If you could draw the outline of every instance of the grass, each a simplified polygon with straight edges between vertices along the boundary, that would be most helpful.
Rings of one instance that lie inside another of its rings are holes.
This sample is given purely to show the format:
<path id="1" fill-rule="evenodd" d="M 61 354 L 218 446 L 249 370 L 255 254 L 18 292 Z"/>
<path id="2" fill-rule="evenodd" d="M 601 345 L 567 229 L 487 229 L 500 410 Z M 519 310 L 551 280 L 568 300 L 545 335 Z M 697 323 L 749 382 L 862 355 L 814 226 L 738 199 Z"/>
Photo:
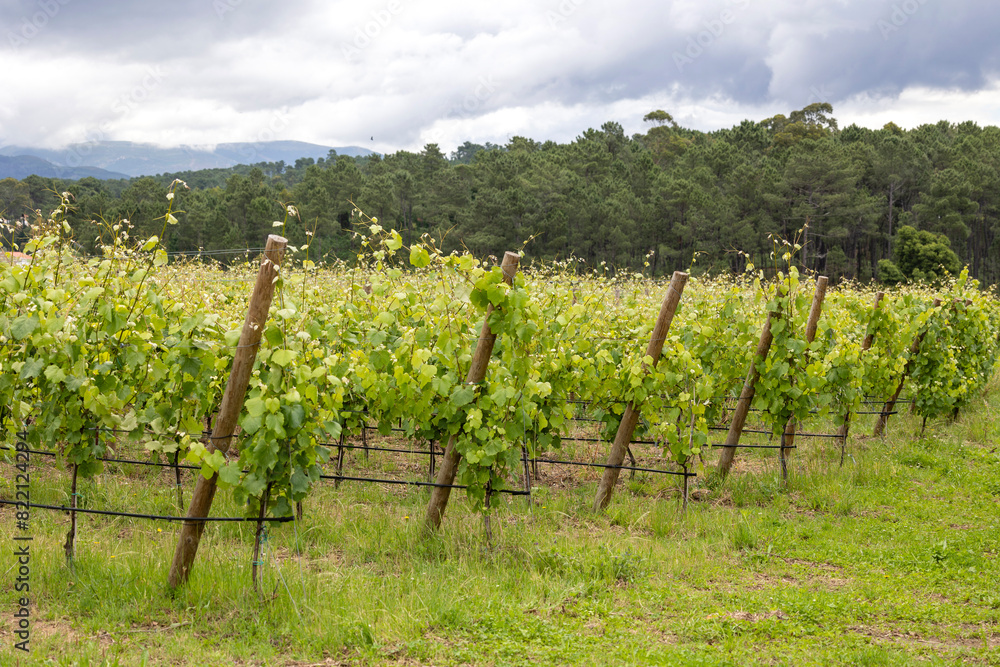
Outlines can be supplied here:
<path id="1" fill-rule="evenodd" d="M 82 516 L 74 568 L 69 570 L 61 551 L 69 518 L 35 508 L 31 514 L 32 654 L 13 651 L 12 619 L 15 608 L 12 507 L 0 509 L 5 618 L 0 623 L 0 663 L 32 665 L 649 664 L 692 665 L 815 665 L 1000 664 L 1000 419 L 1000 392 L 995 390 L 955 422 L 932 422 L 921 437 L 919 420 L 903 415 L 892 418 L 888 440 L 853 438 L 845 467 L 839 468 L 839 449 L 825 441 L 800 439 L 787 484 L 782 483 L 774 451 L 742 451 L 728 480 L 698 478 L 699 499 L 682 516 L 673 479 L 641 474 L 621 482 L 606 514 L 590 512 L 599 470 L 547 467 L 529 508 L 523 498 L 503 497 L 493 517 L 493 543 L 485 544 L 481 518 L 471 513 L 462 496 L 453 496 L 439 538 L 420 540 L 419 529 L 428 496 L 424 490 L 353 483 L 325 484 L 307 501 L 304 521 L 271 527 L 265 549 L 264 595 L 258 596 L 250 584 L 253 525 L 216 524 L 207 528 L 189 585 L 172 595 L 165 585 L 179 526 L 152 521 Z M 174 514 L 175 495 L 168 472 L 110 463 L 105 473 L 80 485 L 83 506 Z M 32 461 L 32 501 L 57 505 L 66 502 L 68 475 L 37 455 Z M 386 459 L 352 453 L 348 470 L 385 467 Z M 217 496 L 213 515 L 239 515 L 224 491 Z M 12 497 L 14 468 L 4 462 L 2 496 Z M 416 479 L 425 461 L 392 460 Z M 859 420 L 855 434 L 871 428 Z"/>

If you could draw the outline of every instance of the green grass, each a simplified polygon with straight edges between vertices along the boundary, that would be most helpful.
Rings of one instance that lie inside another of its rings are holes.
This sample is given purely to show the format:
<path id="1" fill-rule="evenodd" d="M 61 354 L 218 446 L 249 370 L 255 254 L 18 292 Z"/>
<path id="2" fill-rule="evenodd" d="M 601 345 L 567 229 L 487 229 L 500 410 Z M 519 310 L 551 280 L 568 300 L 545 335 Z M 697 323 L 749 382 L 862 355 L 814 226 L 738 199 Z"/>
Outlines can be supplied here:
<path id="1" fill-rule="evenodd" d="M 327 483 L 307 502 L 304 522 L 271 527 L 267 543 L 263 596 L 250 585 L 253 525 L 213 525 L 207 528 L 189 584 L 172 596 L 165 583 L 179 528 L 172 524 L 89 516 L 81 518 L 74 571 L 67 568 L 62 549 L 68 518 L 55 512 L 32 510 L 32 655 L 13 651 L 13 508 L 0 509 L 4 619 L 0 621 L 0 664 L 76 665 L 539 664 L 814 665 L 1000 664 L 1000 393 L 993 393 L 954 423 L 932 422 L 921 438 L 919 421 L 904 415 L 892 418 L 888 440 L 853 439 L 846 465 L 839 468 L 839 449 L 828 442 L 801 439 L 785 485 L 773 451 L 741 451 L 729 480 L 698 479 L 707 496 L 680 515 L 674 481 L 648 475 L 622 481 L 606 514 L 591 513 L 597 472 L 548 471 L 530 509 L 522 498 L 503 497 L 493 517 L 493 543 L 485 544 L 481 518 L 471 513 L 462 496 L 453 496 L 439 537 L 425 542 L 418 533 L 428 495 L 417 489 L 344 483 L 338 491 Z M 176 499 L 167 473 L 111 465 L 104 474 L 81 484 L 83 506 L 172 513 Z M 68 476 L 37 455 L 32 460 L 32 500 L 56 505 L 66 501 Z M 217 498 L 213 514 L 239 515 L 224 491 Z M 11 497 L 14 470 L 5 462 L 1 492 Z M 349 456 L 349 471 L 366 466 L 360 452 Z M 416 478 L 418 463 L 400 462 Z M 860 420 L 853 432 L 863 434 L 871 426 Z"/>

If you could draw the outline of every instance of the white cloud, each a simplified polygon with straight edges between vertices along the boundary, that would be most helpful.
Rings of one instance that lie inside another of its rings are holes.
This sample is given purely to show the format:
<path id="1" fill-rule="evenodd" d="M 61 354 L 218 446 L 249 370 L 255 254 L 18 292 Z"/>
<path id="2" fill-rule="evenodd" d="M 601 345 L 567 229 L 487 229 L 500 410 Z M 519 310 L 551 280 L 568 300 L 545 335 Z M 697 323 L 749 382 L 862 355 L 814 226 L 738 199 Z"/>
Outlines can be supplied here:
<path id="1" fill-rule="evenodd" d="M 882 98 L 861 94 L 841 103 L 836 110 L 842 127 L 852 122 L 865 127 L 879 128 L 890 122 L 894 122 L 901 127 L 909 129 L 925 124 L 933 124 L 943 120 L 954 122 L 976 120 L 981 125 L 1000 125 L 1000 79 L 993 79 L 984 89 L 972 92 L 915 86 L 904 90 L 897 98 Z"/>
<path id="2" fill-rule="evenodd" d="M 25 43 L 14 46 L 0 33 L 7 96 L 0 104 L 0 142 L 52 146 L 95 138 L 194 144 L 261 140 L 261 135 L 335 145 L 360 144 L 384 151 L 418 148 L 432 139 L 449 151 L 464 140 L 501 142 L 514 135 L 564 141 L 612 119 L 631 132 L 642 131 L 641 116 L 653 108 L 666 108 L 683 125 L 706 131 L 789 111 L 816 100 L 831 101 L 842 125 L 975 120 L 982 124 L 1000 124 L 996 81 L 1000 66 L 1000 6 L 980 0 L 954 0 L 946 5 L 925 0 L 626 0 L 613 4 L 595 0 L 417 1 L 222 0 L 230 10 L 219 14 L 207 0 L 185 0 L 166 6 L 111 0 L 71 0 Z M 38 6 L 30 0 L 8 1 L 0 7 L 0 23 L 13 33 Z M 151 85 L 148 72 L 157 66 L 166 74 Z"/>

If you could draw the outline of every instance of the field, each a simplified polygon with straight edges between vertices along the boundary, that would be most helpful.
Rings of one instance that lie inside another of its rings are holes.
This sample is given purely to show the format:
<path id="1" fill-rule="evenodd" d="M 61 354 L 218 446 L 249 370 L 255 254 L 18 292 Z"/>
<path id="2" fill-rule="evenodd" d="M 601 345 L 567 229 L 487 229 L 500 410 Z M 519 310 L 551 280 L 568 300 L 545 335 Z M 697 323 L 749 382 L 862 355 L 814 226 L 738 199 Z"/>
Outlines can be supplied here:
<path id="1" fill-rule="evenodd" d="M 218 267 L 170 259 L 155 236 L 132 246 L 122 234 L 96 258 L 75 257 L 57 213 L 29 245 L 30 265 L 3 266 L 0 278 L 0 418 L 6 440 L 0 534 L 10 548 L 3 661 L 30 664 L 908 664 L 998 664 L 997 519 L 999 301 L 967 276 L 876 294 L 872 288 L 847 285 L 825 291 L 825 278 L 798 275 L 792 244 L 776 245 L 774 273 L 715 279 L 676 273 L 670 282 L 565 264 L 514 270 L 519 257 L 508 252 L 504 269 L 464 254 L 442 254 L 427 240 L 404 249 L 400 235 L 372 223 L 355 265 L 319 268 L 272 237 L 267 261 Z M 882 402 L 906 386 L 885 438 L 869 437 Z M 605 466 L 629 442 L 638 459 L 633 472 Z M 198 529 L 168 520 L 185 514 L 233 518 Z M 528 457 L 541 459 L 530 497 L 520 495 Z M 851 423 L 845 459 L 834 433 Z M 622 473 L 610 496 L 602 493 L 610 471 Z M 428 472 L 428 442 L 444 454 Z M 686 495 L 678 473 L 692 474 Z M 98 515 L 94 510 L 156 517 Z"/>
<path id="2" fill-rule="evenodd" d="M 258 597 L 249 582 L 253 527 L 211 526 L 189 585 L 172 596 L 166 586 L 167 569 L 176 541 L 177 527 L 144 520 L 83 518 L 74 573 L 67 568 L 62 547 L 68 520 L 61 513 L 33 511 L 32 584 L 36 596 L 31 659 L 15 654 L 9 614 L 2 631 L 2 663 L 73 665 L 605 664 L 806 665 L 1000 664 L 1000 531 L 999 395 L 995 388 L 956 423 L 933 423 L 921 437 L 919 420 L 904 414 L 892 423 L 886 441 L 857 437 L 841 470 L 837 448 L 813 443 L 796 452 L 787 489 L 783 489 L 773 453 L 742 455 L 724 485 L 697 490 L 686 516 L 680 513 L 675 486 L 650 477 L 622 482 L 610 510 L 601 516 L 590 511 L 597 473 L 544 468 L 530 508 L 521 497 L 502 503 L 493 516 L 493 542 L 486 544 L 480 516 L 454 501 L 440 536 L 423 541 L 418 528 L 428 495 L 422 490 L 354 483 L 323 484 L 308 498 L 302 523 L 272 527 L 265 554 L 264 593 Z M 82 490 L 86 506 L 169 513 L 175 501 L 171 475 L 111 464 Z M 38 502 L 65 503 L 66 474 L 37 457 L 32 465 Z M 347 468 L 417 466 L 416 462 L 357 454 Z M 13 545 L 13 510 L 0 511 L 0 540 Z M 239 513 L 228 498 L 219 498 L 218 514 Z M 13 476 L 7 464 L 3 492 L 11 493 Z M 7 586 L 4 607 L 13 610 L 14 595 Z M 9 581 L 13 558 L 5 557 Z"/>

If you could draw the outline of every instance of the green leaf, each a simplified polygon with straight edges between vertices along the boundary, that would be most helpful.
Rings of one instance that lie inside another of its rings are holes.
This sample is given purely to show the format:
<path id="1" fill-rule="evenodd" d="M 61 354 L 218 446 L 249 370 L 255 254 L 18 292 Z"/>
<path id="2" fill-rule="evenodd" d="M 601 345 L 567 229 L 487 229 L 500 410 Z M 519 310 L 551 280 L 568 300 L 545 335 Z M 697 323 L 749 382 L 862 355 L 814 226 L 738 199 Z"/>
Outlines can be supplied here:
<path id="1" fill-rule="evenodd" d="M 461 407 L 471 402 L 475 396 L 475 386 L 464 385 L 464 386 L 455 389 L 452 393 L 450 399 L 451 404 L 457 407 Z"/>
<path id="2" fill-rule="evenodd" d="M 15 318 L 11 325 L 11 334 L 15 340 L 21 340 L 32 334 L 38 328 L 39 324 L 37 316 L 33 315 L 31 316 L 24 315 Z"/>
<path id="3" fill-rule="evenodd" d="M 245 408 L 248 414 L 253 417 L 261 417 L 265 411 L 265 407 L 264 400 L 258 396 L 247 400 L 245 403 Z"/>
<path id="4" fill-rule="evenodd" d="M 216 450 L 203 458 L 203 467 L 208 466 L 213 471 L 218 472 L 226 463 L 224 455 L 220 451 Z"/>
<path id="5" fill-rule="evenodd" d="M 285 367 L 295 359 L 297 353 L 292 350 L 281 349 L 273 353 L 270 360 L 275 364 L 281 367 Z"/>
<path id="6" fill-rule="evenodd" d="M 284 334 L 280 326 L 272 324 L 266 328 L 263 335 L 270 346 L 275 347 L 280 347 L 284 340 Z"/>
<path id="7" fill-rule="evenodd" d="M 64 381 L 67 377 L 64 371 L 59 366 L 51 365 L 46 368 L 44 373 L 46 378 L 53 383 L 59 383 Z"/>
<path id="8" fill-rule="evenodd" d="M 430 262 L 430 257 L 428 251 L 423 246 L 417 245 L 411 246 L 410 255 L 410 263 L 417 268 L 425 268 Z"/>
<path id="9" fill-rule="evenodd" d="M 237 461 L 226 463 L 218 472 L 220 481 L 229 486 L 237 486 L 240 482 L 241 474 L 241 467 Z"/>
<path id="10" fill-rule="evenodd" d="M 242 485 L 249 495 L 256 497 L 260 495 L 267 485 L 267 480 L 254 473 L 249 473 L 243 480 Z"/>
<path id="11" fill-rule="evenodd" d="M 255 433 L 260 429 L 262 422 L 262 416 L 257 416 L 247 415 L 240 422 L 244 432 L 251 435 Z"/>
<path id="12" fill-rule="evenodd" d="M 302 498 L 307 494 L 309 487 L 309 479 L 307 475 L 305 475 L 302 469 L 298 467 L 296 467 L 293 472 L 290 479 L 293 498 L 297 500 Z"/>
<path id="13" fill-rule="evenodd" d="M 29 379 L 37 377 L 45 366 L 45 360 L 40 358 L 34 358 L 25 362 L 21 369 L 19 376 L 22 379 Z"/>

